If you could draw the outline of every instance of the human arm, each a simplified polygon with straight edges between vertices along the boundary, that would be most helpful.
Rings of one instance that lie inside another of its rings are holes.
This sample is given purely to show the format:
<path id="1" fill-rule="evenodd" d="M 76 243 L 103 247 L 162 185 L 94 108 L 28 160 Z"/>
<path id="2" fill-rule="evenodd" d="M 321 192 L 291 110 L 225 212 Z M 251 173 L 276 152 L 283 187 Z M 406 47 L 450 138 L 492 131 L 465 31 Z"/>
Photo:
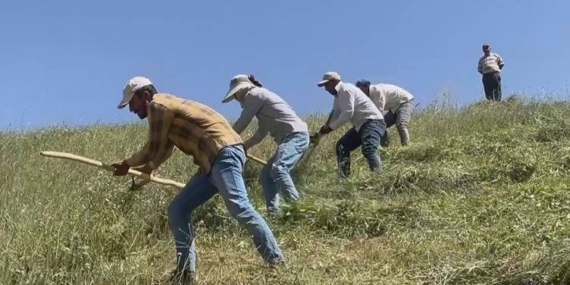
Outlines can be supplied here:
<path id="1" fill-rule="evenodd" d="M 502 70 L 505 64 L 502 58 L 502 57 L 497 54 L 495 54 L 497 59 L 497 63 L 500 69 Z"/>
<path id="2" fill-rule="evenodd" d="M 354 111 L 354 100 L 355 96 L 349 91 L 343 91 L 338 93 L 336 98 L 338 101 L 337 109 L 339 113 L 337 117 L 328 123 L 328 127 L 333 130 L 340 127 L 346 123 L 353 117 Z"/>
<path id="3" fill-rule="evenodd" d="M 258 128 L 258 129 L 254 135 L 244 142 L 244 148 L 247 150 L 256 145 L 260 143 L 265 137 L 268 133 L 268 131 L 260 128 Z"/>
<path id="4" fill-rule="evenodd" d="M 174 150 L 174 143 L 170 140 L 168 139 L 165 144 L 163 148 L 160 151 L 147 165 L 151 168 L 149 169 L 155 170 L 167 160 L 170 158 Z"/>
<path id="5" fill-rule="evenodd" d="M 334 109 L 330 111 L 326 121 L 325 124 L 326 125 L 330 122 L 334 112 Z"/>
<path id="6" fill-rule="evenodd" d="M 328 117 L 326 121 L 317 132 L 315 135 L 315 137 L 320 135 L 323 134 L 327 134 L 331 132 L 332 130 L 328 125 L 335 116 L 336 109 L 333 106 L 333 108 L 329 113 Z"/>
<path id="7" fill-rule="evenodd" d="M 240 118 L 234 123 L 233 128 L 236 133 L 241 134 L 247 127 L 250 123 L 253 118 L 259 111 L 263 105 L 263 100 L 257 96 L 251 94 L 247 94 L 244 99 L 243 105 L 243 109 L 241 113 Z"/>
<path id="8" fill-rule="evenodd" d="M 168 131 L 174 115 L 170 110 L 159 104 L 151 101 L 148 106 L 148 118 L 149 130 L 147 143 L 145 145 L 142 149 L 120 163 L 120 169 L 116 169 L 115 175 L 125 175 L 130 167 L 141 166 L 150 162 L 155 164 L 165 157 L 157 154 L 162 152 L 167 153 L 162 150 L 168 147 Z M 114 166 L 118 168 L 119 163 L 115 163 Z"/>
<path id="9" fill-rule="evenodd" d="M 477 71 L 481 74 L 483 74 L 483 63 L 482 59 L 479 59 L 478 64 Z"/>
<path id="10" fill-rule="evenodd" d="M 170 155 L 172 155 L 174 148 L 174 143 L 170 140 L 168 140 L 165 147 L 161 150 L 159 154 L 157 154 L 153 160 L 146 164 L 136 167 L 132 168 L 132 169 L 140 171 L 149 175 L 153 172 L 152 171 L 156 169 L 172 156 Z"/>

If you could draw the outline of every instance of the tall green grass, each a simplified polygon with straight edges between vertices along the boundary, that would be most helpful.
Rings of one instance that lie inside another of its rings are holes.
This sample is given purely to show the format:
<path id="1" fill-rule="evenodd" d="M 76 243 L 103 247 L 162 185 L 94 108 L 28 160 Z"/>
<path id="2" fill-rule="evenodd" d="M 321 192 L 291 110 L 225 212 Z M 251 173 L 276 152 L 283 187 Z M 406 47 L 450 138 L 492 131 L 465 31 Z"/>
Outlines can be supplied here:
<path id="1" fill-rule="evenodd" d="M 286 207 L 286 216 L 279 220 L 269 220 L 288 261 L 287 266 L 277 271 L 266 267 L 258 256 L 249 237 L 227 213 L 220 198 L 216 197 L 199 209 L 194 216 L 197 227 L 198 277 L 202 284 L 570 284 L 570 197 L 568 177 L 570 170 L 570 104 L 563 102 L 534 102 L 513 98 L 500 103 L 484 102 L 461 108 L 431 106 L 414 115 L 411 130 L 412 146 L 400 147 L 397 132 L 391 128 L 392 146 L 379 150 L 386 170 L 381 174 L 371 175 L 358 149 L 353 155 L 353 176 L 347 181 L 337 180 L 333 146 L 347 127 L 322 139 L 303 173 L 299 173 L 299 187 L 303 194 L 302 203 Z M 82 129 L 52 128 L 24 134 L 6 133 L 0 135 L 0 284 L 166 284 L 164 275 L 175 263 L 174 244 L 169 233 L 165 210 L 177 189 L 150 183 L 137 193 L 128 190 L 131 181 L 83 164 L 39 156 L 41 150 L 64 151 L 107 162 L 127 156 L 142 146 L 146 137 L 147 127 L 143 123 L 117 126 L 98 125 Z M 189 158 L 177 151 L 155 175 L 185 183 L 196 169 Z M 254 205 L 262 214 L 266 215 L 258 177 L 260 166 L 249 160 L 244 176 Z M 268 139 L 250 152 L 254 155 L 268 160 L 276 146 Z M 324 115 L 307 118 L 314 132 L 324 120 Z"/>

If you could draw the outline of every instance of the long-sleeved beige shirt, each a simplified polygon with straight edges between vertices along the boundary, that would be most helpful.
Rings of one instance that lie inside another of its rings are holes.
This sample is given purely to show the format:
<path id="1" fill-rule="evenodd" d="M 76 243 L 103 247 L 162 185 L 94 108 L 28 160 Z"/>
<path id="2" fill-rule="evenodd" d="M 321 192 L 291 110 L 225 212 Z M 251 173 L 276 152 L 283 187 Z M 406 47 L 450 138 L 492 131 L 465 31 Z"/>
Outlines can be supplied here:
<path id="1" fill-rule="evenodd" d="M 391 110 L 395 112 L 401 104 L 414 99 L 413 95 L 404 89 L 398 86 L 391 84 L 385 84 L 381 83 L 379 84 L 371 85 L 369 95 L 370 93 L 370 98 L 379 110 L 384 113 Z"/>

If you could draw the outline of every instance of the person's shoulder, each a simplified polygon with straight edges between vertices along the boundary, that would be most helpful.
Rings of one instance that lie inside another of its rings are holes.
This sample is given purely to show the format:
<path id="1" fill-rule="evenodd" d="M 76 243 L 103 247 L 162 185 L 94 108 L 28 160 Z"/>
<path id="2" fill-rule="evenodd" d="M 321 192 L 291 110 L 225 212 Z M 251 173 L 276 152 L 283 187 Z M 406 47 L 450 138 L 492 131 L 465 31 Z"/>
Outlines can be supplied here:
<path id="1" fill-rule="evenodd" d="M 262 104 L 267 101 L 274 100 L 275 96 L 271 91 L 263 87 L 253 87 L 252 89 L 248 90 L 245 96 L 245 101 L 250 102 L 258 102 L 255 104 Z"/>
<path id="2" fill-rule="evenodd" d="M 154 95 L 152 100 L 150 101 L 153 102 L 158 102 L 177 101 L 183 101 L 187 99 L 180 97 L 169 93 L 159 92 Z"/>
<path id="3" fill-rule="evenodd" d="M 398 85 L 394 84 L 393 84 L 386 83 L 382 85 L 387 89 L 397 90 L 401 91 L 405 89 L 404 88 Z"/>
<path id="4" fill-rule="evenodd" d="M 247 91 L 247 96 L 250 97 L 262 98 L 268 96 L 266 95 L 272 93 L 267 89 L 263 87 L 254 87 Z"/>
<path id="5" fill-rule="evenodd" d="M 341 81 L 338 85 L 338 91 L 341 92 L 346 92 L 350 94 L 356 94 L 360 89 L 353 84 L 349 82 L 343 82 Z"/>
<path id="6" fill-rule="evenodd" d="M 214 109 L 208 106 L 203 103 L 193 100 L 185 98 L 168 93 L 158 93 L 153 96 L 153 98 L 149 104 L 149 106 L 153 105 L 161 107 L 169 110 L 175 112 L 181 109 L 190 110 L 195 110 L 199 109 L 205 111 L 210 111 Z"/>
<path id="7" fill-rule="evenodd" d="M 382 89 L 391 88 L 396 85 L 388 83 L 387 83 L 378 83 L 374 85 L 375 88 L 380 90 Z"/>
<path id="8" fill-rule="evenodd" d="M 268 89 L 264 87 L 258 88 L 264 91 L 263 92 L 266 97 L 269 97 L 273 99 L 271 100 L 284 101 L 283 97 L 275 91 Z"/>
<path id="9" fill-rule="evenodd" d="M 370 85 L 370 92 L 372 93 L 376 92 L 377 93 L 383 94 L 387 91 L 393 88 L 393 86 L 392 84 L 384 83 L 375 83 L 377 84 Z"/>
<path id="10" fill-rule="evenodd" d="M 149 104 L 150 105 L 154 104 L 161 105 L 167 108 L 171 108 L 185 102 L 190 100 L 176 96 L 172 94 L 166 93 L 160 92 L 162 93 L 156 93 L 153 97 Z"/>

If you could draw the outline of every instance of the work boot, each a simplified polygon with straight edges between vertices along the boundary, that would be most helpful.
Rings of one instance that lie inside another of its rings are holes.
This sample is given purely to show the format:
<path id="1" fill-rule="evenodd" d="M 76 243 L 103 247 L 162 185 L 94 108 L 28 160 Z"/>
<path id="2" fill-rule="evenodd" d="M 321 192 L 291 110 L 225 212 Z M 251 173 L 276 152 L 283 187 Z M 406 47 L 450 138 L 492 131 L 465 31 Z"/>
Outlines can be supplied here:
<path id="1" fill-rule="evenodd" d="M 174 285 L 193 285 L 197 283 L 197 278 L 196 280 L 195 272 L 188 270 L 184 270 L 180 271 L 176 268 L 171 271 L 169 279 L 169 284 Z"/>

